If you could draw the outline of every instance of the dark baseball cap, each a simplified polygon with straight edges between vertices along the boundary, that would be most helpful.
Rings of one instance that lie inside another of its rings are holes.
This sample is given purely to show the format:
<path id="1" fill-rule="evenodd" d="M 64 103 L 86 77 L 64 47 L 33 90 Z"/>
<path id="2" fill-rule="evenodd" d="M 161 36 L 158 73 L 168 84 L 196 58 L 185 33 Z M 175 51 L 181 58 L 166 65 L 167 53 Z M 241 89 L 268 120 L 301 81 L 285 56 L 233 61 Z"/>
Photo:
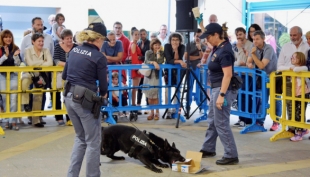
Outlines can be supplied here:
<path id="1" fill-rule="evenodd" d="M 217 23 L 212 23 L 208 24 L 205 28 L 205 32 L 198 38 L 202 39 L 206 38 L 211 34 L 213 34 L 217 32 L 217 33 L 221 33 L 223 31 L 222 26 Z"/>
<path id="2" fill-rule="evenodd" d="M 98 23 L 93 23 L 89 24 L 88 28 L 86 28 L 86 30 L 90 30 L 98 33 L 105 37 L 107 36 L 107 31 L 105 25 L 103 23 L 97 22 Z"/>

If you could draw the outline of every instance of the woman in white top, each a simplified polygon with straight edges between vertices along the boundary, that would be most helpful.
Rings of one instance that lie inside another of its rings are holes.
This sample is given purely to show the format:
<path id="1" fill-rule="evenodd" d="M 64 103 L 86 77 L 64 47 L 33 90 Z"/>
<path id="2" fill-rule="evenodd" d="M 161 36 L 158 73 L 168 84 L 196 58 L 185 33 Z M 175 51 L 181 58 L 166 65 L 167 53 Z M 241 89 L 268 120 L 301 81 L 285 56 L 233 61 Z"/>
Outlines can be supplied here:
<path id="1" fill-rule="evenodd" d="M 25 61 L 27 66 L 52 66 L 53 64 L 53 60 L 51 55 L 49 49 L 45 48 L 43 48 L 44 42 L 44 37 L 42 33 L 36 33 L 31 36 L 33 46 L 30 47 L 25 50 L 24 61 Z M 29 72 L 24 72 L 22 76 L 22 89 L 23 91 L 28 90 L 29 86 L 29 85 L 33 83 L 32 76 L 34 76 L 38 77 L 40 74 L 39 72 L 35 72 L 30 74 Z M 33 106 L 32 111 L 37 110 L 41 110 L 42 98 L 42 94 L 34 94 L 33 97 Z M 29 105 L 29 93 L 22 93 L 21 98 L 22 96 L 22 104 L 24 105 L 25 111 L 30 112 Z M 37 117 L 32 117 L 32 124 L 36 127 L 44 127 L 44 125 L 40 122 L 39 117 L 35 116 Z M 42 80 L 42 76 L 38 81 L 35 81 L 39 84 L 43 84 L 44 85 L 49 81 Z M 36 87 L 36 84 L 34 84 L 34 87 Z"/>

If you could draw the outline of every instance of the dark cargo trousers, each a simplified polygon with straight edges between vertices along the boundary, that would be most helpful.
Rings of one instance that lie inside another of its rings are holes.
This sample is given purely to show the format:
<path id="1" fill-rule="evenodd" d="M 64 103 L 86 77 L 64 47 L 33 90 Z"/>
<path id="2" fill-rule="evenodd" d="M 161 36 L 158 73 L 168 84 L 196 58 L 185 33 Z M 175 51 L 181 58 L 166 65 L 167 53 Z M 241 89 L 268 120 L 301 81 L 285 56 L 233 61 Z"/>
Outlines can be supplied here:
<path id="1" fill-rule="evenodd" d="M 86 177 L 100 177 L 100 156 L 101 134 L 101 119 L 94 119 L 94 115 L 92 114 L 90 110 L 82 108 L 81 104 L 72 101 L 72 94 L 70 91 L 65 98 L 65 103 L 68 114 L 73 124 L 76 133 L 75 140 L 71 157 L 71 163 L 68 172 L 67 177 L 78 177 L 80 172 L 84 156 L 86 153 Z"/>
<path id="2" fill-rule="evenodd" d="M 209 125 L 206 134 L 205 140 L 202 146 L 202 150 L 210 152 L 216 152 L 216 145 L 217 137 L 219 137 L 224 147 L 224 156 L 222 157 L 229 158 L 233 158 L 238 157 L 238 154 L 237 149 L 231 129 L 230 124 L 230 116 L 231 106 L 232 102 L 236 99 L 237 95 L 237 91 L 233 91 L 229 90 L 226 92 L 225 99 L 227 100 L 227 104 L 226 106 L 222 105 L 222 110 L 219 110 L 216 106 L 216 102 L 219 95 L 220 90 L 220 86 L 212 89 L 211 97 L 210 102 L 210 109 L 207 121 L 208 121 Z"/>

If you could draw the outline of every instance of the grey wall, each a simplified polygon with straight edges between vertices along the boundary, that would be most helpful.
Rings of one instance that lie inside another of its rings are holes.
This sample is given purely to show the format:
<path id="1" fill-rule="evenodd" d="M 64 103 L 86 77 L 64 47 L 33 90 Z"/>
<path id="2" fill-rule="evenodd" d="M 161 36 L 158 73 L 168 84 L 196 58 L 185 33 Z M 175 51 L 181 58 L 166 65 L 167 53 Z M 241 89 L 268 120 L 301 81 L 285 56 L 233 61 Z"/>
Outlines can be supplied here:
<path id="1" fill-rule="evenodd" d="M 51 14 L 55 14 L 56 12 L 56 8 L 34 7 L 30 7 L 8 6 L 0 6 L 0 14 L 2 18 L 3 24 L 3 29 L 8 29 L 13 32 L 14 37 L 16 45 L 20 46 L 24 31 L 27 29 L 31 29 L 32 24 L 31 23 L 32 18 L 36 17 L 40 17 L 44 20 L 44 24 L 47 28 L 51 28 L 48 22 L 48 16 Z"/>

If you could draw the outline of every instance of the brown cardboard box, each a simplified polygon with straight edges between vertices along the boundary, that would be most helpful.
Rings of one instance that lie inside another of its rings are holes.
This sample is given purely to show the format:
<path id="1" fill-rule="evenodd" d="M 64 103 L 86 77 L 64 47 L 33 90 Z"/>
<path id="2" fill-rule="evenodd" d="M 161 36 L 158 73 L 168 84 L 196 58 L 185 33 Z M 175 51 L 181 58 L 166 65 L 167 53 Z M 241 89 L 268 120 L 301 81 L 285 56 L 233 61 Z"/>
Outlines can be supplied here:
<path id="1" fill-rule="evenodd" d="M 196 174 L 206 170 L 205 168 L 201 168 L 201 164 L 202 154 L 201 152 L 187 151 L 186 156 L 186 161 L 184 162 L 178 162 L 178 161 L 172 164 L 172 171 L 182 172 L 185 173 L 189 173 Z"/>

